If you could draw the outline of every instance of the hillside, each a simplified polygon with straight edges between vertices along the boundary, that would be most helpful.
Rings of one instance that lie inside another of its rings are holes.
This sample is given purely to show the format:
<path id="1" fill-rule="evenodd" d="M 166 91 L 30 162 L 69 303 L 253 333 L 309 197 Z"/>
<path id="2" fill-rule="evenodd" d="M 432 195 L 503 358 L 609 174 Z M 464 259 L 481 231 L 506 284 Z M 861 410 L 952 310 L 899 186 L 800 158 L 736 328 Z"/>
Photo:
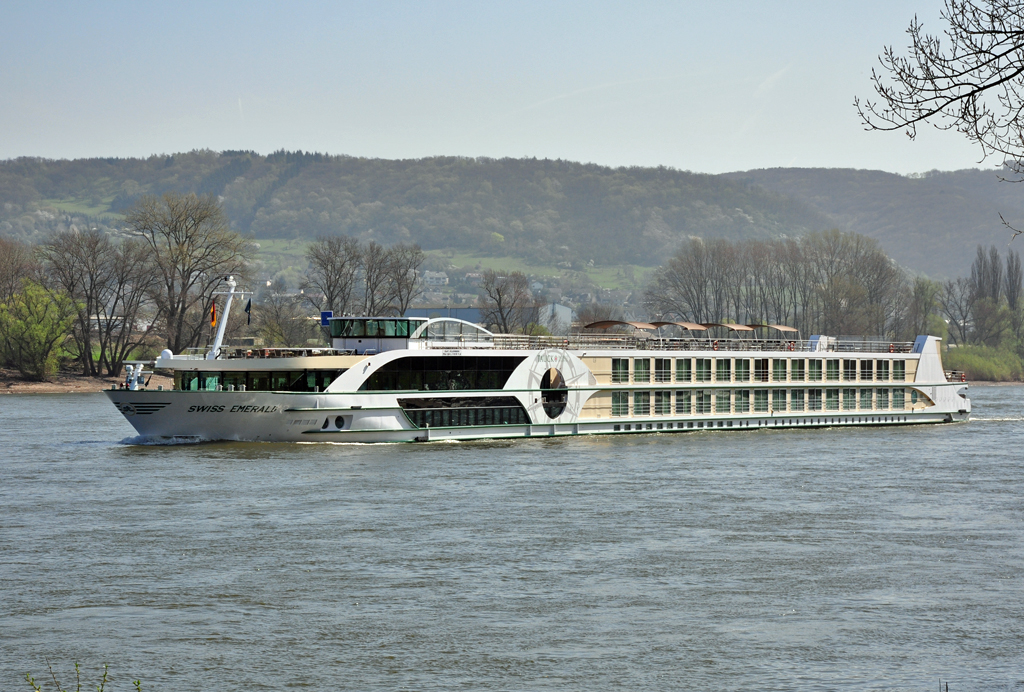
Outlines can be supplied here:
<path id="1" fill-rule="evenodd" d="M 1000 221 L 999 213 L 1016 226 L 1024 226 L 1024 185 L 1000 181 L 996 171 L 971 169 L 952 172 L 932 172 L 919 177 L 907 177 L 876 171 L 841 169 L 766 169 L 727 174 L 727 178 L 759 186 L 776 193 L 795 198 L 831 218 L 836 227 L 866 235 L 878 240 L 887 253 L 903 265 L 936 277 L 950 277 L 968 274 L 976 244 L 1005 247 L 1011 234 Z"/>
<path id="2" fill-rule="evenodd" d="M 830 220 L 823 214 L 785 196 L 726 178 L 661 168 L 612 168 L 561 161 L 526 159 L 476 159 L 444 157 L 397 161 L 285 152 L 262 156 L 247 152 L 196 152 L 143 159 L 98 159 L 67 161 L 24 159 L 0 162 L 0 232 L 35 240 L 75 218 L 95 226 L 116 226 L 121 212 L 141 195 L 185 190 L 219 195 L 234 228 L 260 239 L 309 239 L 321 234 L 344 233 L 382 242 L 415 241 L 427 250 L 448 248 L 462 252 L 520 258 L 534 264 L 572 266 L 633 264 L 654 267 L 688 235 L 741 238 L 799 234 L 828 227 Z"/>

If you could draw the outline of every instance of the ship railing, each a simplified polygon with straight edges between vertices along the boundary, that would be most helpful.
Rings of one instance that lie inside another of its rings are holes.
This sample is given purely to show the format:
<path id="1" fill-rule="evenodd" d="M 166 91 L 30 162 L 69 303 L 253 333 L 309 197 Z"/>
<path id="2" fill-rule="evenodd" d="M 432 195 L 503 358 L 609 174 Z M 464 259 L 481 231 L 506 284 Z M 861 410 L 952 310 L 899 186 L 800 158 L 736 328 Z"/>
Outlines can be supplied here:
<path id="1" fill-rule="evenodd" d="M 946 382 L 967 382 L 967 373 L 963 371 L 957 370 L 945 371 Z"/>
<path id="2" fill-rule="evenodd" d="M 495 334 L 493 342 L 496 349 L 517 350 L 539 350 L 553 348 L 573 350 L 599 349 L 620 350 L 663 351 L 788 352 L 887 353 L 911 353 L 913 348 L 913 342 L 889 342 L 858 340 L 830 340 L 826 343 L 815 340 L 664 338 L 629 335 L 576 333 L 565 336 L 538 336 L 503 334 Z"/>

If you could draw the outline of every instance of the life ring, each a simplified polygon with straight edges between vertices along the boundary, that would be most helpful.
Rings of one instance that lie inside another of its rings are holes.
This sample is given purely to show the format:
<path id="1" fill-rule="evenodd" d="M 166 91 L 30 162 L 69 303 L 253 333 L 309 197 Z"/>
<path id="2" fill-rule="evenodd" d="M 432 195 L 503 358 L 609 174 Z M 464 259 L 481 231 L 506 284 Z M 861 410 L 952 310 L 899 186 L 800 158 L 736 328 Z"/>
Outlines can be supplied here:
<path id="1" fill-rule="evenodd" d="M 794 342 L 789 342 L 787 346 L 787 350 L 791 352 L 795 350 L 795 346 Z"/>
<path id="2" fill-rule="evenodd" d="M 713 343 L 713 349 L 714 351 L 718 351 L 718 340 L 715 340 Z"/>
<path id="3" fill-rule="evenodd" d="M 961 377 L 960 380 L 961 382 L 965 382 L 966 380 L 966 375 L 965 373 L 961 373 Z"/>
<path id="4" fill-rule="evenodd" d="M 889 346 L 889 353 L 894 353 L 894 344 L 890 343 Z"/>

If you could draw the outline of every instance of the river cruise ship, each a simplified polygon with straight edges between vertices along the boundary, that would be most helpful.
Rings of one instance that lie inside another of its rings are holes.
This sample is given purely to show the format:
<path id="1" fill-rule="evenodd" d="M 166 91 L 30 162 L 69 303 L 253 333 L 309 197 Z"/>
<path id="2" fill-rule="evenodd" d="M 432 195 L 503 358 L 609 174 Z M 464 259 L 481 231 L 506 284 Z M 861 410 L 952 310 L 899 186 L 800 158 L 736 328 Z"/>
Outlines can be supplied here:
<path id="1" fill-rule="evenodd" d="M 602 434 L 668 433 L 948 423 L 968 420 L 971 406 L 963 376 L 943 371 L 939 337 L 921 335 L 913 342 L 893 343 L 815 336 L 801 340 L 790 327 L 778 325 L 703 325 L 681 322 L 607 322 L 590 325 L 588 331 L 557 338 L 494 334 L 474 324 L 451 318 L 330 317 L 331 348 L 221 349 L 224 319 L 213 346 L 206 354 L 174 354 L 166 349 L 156 361 L 130 363 L 126 383 L 105 393 L 141 436 L 154 440 L 169 439 L 322 442 L 400 442 Z M 173 388 L 146 387 L 148 368 L 173 373 Z"/>

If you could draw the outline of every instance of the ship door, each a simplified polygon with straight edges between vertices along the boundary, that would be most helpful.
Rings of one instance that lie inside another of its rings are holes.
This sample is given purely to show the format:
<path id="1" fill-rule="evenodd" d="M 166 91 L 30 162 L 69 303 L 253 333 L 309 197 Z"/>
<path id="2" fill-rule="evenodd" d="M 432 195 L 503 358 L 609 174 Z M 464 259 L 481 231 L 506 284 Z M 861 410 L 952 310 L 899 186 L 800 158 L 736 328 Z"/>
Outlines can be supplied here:
<path id="1" fill-rule="evenodd" d="M 540 384 L 543 409 L 548 417 L 554 419 L 561 415 L 566 408 L 568 393 L 564 378 L 558 368 L 549 368 L 544 375 Z"/>

